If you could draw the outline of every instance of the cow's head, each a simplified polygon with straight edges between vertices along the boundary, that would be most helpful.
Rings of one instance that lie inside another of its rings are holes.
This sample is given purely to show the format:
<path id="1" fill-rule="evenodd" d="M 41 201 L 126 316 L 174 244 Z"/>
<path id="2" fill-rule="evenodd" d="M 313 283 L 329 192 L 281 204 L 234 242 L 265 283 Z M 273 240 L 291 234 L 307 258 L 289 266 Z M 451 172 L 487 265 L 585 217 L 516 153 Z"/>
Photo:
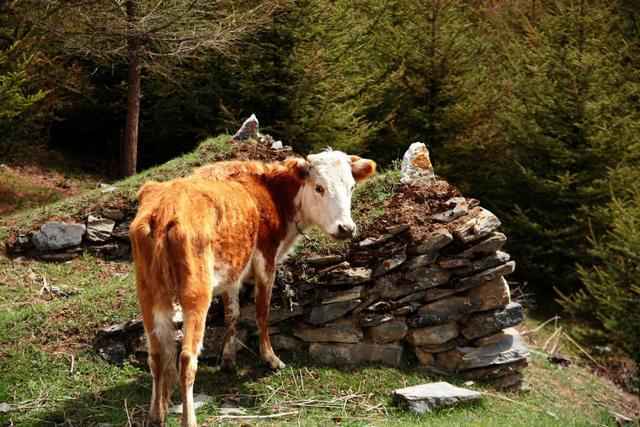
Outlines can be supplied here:
<path id="1" fill-rule="evenodd" d="M 376 165 L 372 160 L 363 159 L 357 156 L 350 156 L 342 152 L 329 150 L 317 154 L 309 155 L 304 163 L 305 171 L 304 183 L 298 195 L 300 213 L 304 223 L 308 225 L 317 225 L 325 232 L 335 238 L 344 239 L 353 237 L 356 232 L 356 226 L 351 215 L 351 207 L 352 193 L 357 182 L 364 180 L 375 173 Z"/>

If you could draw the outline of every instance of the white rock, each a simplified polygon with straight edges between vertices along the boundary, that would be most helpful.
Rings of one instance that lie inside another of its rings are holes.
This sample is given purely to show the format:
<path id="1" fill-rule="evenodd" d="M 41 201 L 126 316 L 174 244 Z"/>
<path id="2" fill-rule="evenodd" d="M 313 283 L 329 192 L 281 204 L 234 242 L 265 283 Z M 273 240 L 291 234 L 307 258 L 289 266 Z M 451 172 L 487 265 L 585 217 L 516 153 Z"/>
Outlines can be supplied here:
<path id="1" fill-rule="evenodd" d="M 401 166 L 401 182 L 405 184 L 418 185 L 429 183 L 433 181 L 435 177 L 428 150 L 424 144 L 420 142 L 414 142 L 404 154 Z"/>
<path id="2" fill-rule="evenodd" d="M 238 141 L 242 141 L 250 139 L 257 139 L 258 135 L 258 131 L 259 123 L 257 117 L 253 113 L 249 118 L 244 121 L 241 127 L 234 135 L 232 139 Z"/>
<path id="3" fill-rule="evenodd" d="M 277 150 L 283 149 L 283 144 L 281 140 L 277 140 L 273 142 L 270 149 Z"/>
<path id="4" fill-rule="evenodd" d="M 481 393 L 475 391 L 454 386 L 446 382 L 433 383 L 425 384 L 399 389 L 393 391 L 393 397 L 395 401 L 406 406 L 411 410 L 420 414 L 431 411 L 440 407 L 451 406 L 466 402 L 478 400 L 481 398 Z"/>

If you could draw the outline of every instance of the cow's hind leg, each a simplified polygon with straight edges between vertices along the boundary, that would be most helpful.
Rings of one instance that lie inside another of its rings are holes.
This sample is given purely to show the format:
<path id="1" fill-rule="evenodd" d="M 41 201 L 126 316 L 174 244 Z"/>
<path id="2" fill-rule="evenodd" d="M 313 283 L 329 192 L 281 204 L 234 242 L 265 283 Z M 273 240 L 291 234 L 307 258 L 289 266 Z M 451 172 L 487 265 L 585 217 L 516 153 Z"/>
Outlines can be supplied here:
<path id="1" fill-rule="evenodd" d="M 148 361 L 152 377 L 152 395 L 149 414 L 149 420 L 151 424 L 164 425 L 171 394 L 176 376 L 176 353 L 175 328 L 172 321 L 173 313 L 172 307 L 145 305 L 145 300 L 141 298 L 144 324 L 148 342 L 149 357 Z"/>
<path id="2" fill-rule="evenodd" d="M 182 427 L 196 427 L 195 411 L 193 399 L 193 390 L 198 364 L 198 355 L 202 347 L 207 314 L 211 300 L 211 290 L 209 282 L 203 282 L 201 286 L 190 287 L 189 293 L 180 299 L 183 310 L 183 332 L 184 336 L 180 358 L 180 388 L 183 404 Z"/>
<path id="3" fill-rule="evenodd" d="M 224 342 L 221 368 L 227 370 L 232 370 L 235 368 L 237 347 L 236 336 L 236 328 L 239 315 L 239 306 L 238 293 L 240 284 L 236 284 L 236 286 L 232 287 L 222 295 L 223 296 L 226 330 L 225 338 Z"/>

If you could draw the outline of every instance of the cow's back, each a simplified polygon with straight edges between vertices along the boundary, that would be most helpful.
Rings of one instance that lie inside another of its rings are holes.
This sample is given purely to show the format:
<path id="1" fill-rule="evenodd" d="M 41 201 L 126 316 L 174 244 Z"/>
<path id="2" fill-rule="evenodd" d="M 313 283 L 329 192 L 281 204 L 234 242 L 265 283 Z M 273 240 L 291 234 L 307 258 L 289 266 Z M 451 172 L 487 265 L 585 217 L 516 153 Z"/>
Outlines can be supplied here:
<path id="1" fill-rule="evenodd" d="M 166 292 L 174 294 L 183 283 L 185 277 L 192 277 L 203 269 L 214 268 L 214 272 L 222 272 L 230 278 L 241 273 L 249 263 L 255 247 L 260 221 L 260 214 L 257 200 L 247 183 L 234 181 L 220 182 L 191 177 L 160 183 L 151 182 L 143 186 L 139 193 L 139 210 L 130 228 L 134 260 L 145 281 L 152 282 L 154 287 L 166 287 Z"/>

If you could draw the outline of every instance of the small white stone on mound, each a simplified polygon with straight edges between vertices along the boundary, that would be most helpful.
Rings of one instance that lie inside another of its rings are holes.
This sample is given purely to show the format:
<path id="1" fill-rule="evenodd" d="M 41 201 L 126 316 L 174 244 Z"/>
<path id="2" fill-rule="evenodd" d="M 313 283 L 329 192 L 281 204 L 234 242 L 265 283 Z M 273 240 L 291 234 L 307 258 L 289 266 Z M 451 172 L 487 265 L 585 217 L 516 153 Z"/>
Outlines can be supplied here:
<path id="1" fill-rule="evenodd" d="M 452 406 L 465 402 L 476 401 L 481 398 L 481 393 L 471 390 L 454 386 L 446 382 L 437 382 L 435 383 L 423 384 L 415 386 L 399 389 L 393 391 L 393 397 L 396 402 L 407 407 L 413 411 L 420 414 L 431 411 L 438 408 Z"/>
<path id="2" fill-rule="evenodd" d="M 257 139 L 258 135 L 259 122 L 254 113 L 249 118 L 244 121 L 241 127 L 234 135 L 232 139 L 238 141 L 244 141 L 250 139 Z"/>
<path id="3" fill-rule="evenodd" d="M 435 177 L 432 164 L 430 160 L 429 152 L 424 143 L 418 142 L 414 142 L 404 154 L 401 166 L 401 183 L 412 185 L 424 185 L 434 181 Z"/>

